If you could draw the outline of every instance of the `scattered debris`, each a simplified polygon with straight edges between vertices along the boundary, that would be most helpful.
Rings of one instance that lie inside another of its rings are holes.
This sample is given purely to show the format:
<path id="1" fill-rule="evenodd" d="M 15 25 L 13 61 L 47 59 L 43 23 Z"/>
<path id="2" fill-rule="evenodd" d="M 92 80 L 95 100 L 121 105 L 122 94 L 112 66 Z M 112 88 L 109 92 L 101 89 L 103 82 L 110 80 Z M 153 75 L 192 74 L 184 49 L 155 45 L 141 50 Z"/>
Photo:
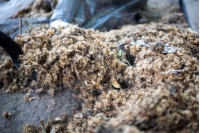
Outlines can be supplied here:
<path id="1" fill-rule="evenodd" d="M 56 117 L 55 120 L 56 121 L 61 121 L 61 118 L 60 117 Z"/>
<path id="2" fill-rule="evenodd" d="M 82 113 L 78 113 L 74 115 L 74 117 L 81 118 L 83 117 L 83 114 Z"/>
<path id="3" fill-rule="evenodd" d="M 53 97 L 55 96 L 55 90 L 51 88 L 49 91 L 48 91 L 52 98 Z"/>
<path id="4" fill-rule="evenodd" d="M 113 78 L 112 79 L 112 85 L 116 88 L 121 88 L 120 84 Z"/>
<path id="5" fill-rule="evenodd" d="M 46 91 L 42 88 L 40 88 L 36 90 L 37 94 L 41 94 L 45 92 Z"/>
<path id="6" fill-rule="evenodd" d="M 26 102 L 28 101 L 29 102 L 36 99 L 38 97 L 34 97 L 30 98 L 30 93 L 27 94 L 23 96 L 25 97 L 23 97 Z"/>
<path id="7" fill-rule="evenodd" d="M 31 95 L 26 95 L 23 97 L 25 101 L 29 101 L 29 96 Z"/>
<path id="8" fill-rule="evenodd" d="M 164 44 L 164 47 L 165 45 L 163 53 L 175 53 L 177 49 L 177 48 L 174 47 L 169 45 L 168 43 Z"/>
<path id="9" fill-rule="evenodd" d="M 143 24 L 145 25 L 125 26 L 118 30 L 112 30 L 108 32 L 101 32 L 90 29 L 83 29 L 73 25 L 66 27 L 52 28 L 45 26 L 41 26 L 27 30 L 27 34 L 18 35 L 15 40 L 22 48 L 24 53 L 20 58 L 22 62 L 20 69 L 21 74 L 15 70 L 11 61 L 7 60 L 7 55 L 3 56 L 0 72 L 4 75 L 0 77 L 0 81 L 4 84 L 3 89 L 9 92 L 15 91 L 17 87 L 11 88 L 18 83 L 20 79 L 20 75 L 29 75 L 35 67 L 40 82 L 36 82 L 23 78 L 21 82 L 22 84 L 17 90 L 24 90 L 28 87 L 34 90 L 44 87 L 44 91 L 52 91 L 51 96 L 60 87 L 70 89 L 77 93 L 73 98 L 78 100 L 82 99 L 81 107 L 78 104 L 74 110 L 74 118 L 68 118 L 66 122 L 50 123 L 51 127 L 55 126 L 56 131 L 81 132 L 85 132 L 106 131 L 111 131 L 113 128 L 115 132 L 134 131 L 142 131 L 154 132 L 158 131 L 175 132 L 196 132 L 198 129 L 198 119 L 199 75 L 197 74 L 199 71 L 199 35 L 195 33 L 168 25 L 160 24 Z M 131 56 L 135 58 L 133 62 L 126 58 L 127 52 L 119 51 L 118 45 L 124 42 L 127 46 L 123 46 L 125 50 L 129 51 Z M 167 48 L 168 53 L 163 53 L 165 50 L 165 44 L 167 44 Z M 98 118 L 98 113 L 103 113 L 105 117 L 101 114 Z M 14 80 L 11 75 L 16 75 Z M 132 65 L 128 65 L 127 60 Z M 62 106 L 62 103 L 56 103 Z M 69 106 L 74 104 L 70 102 Z M 130 42 L 134 42 L 131 46 Z"/>
<path id="10" fill-rule="evenodd" d="M 38 97 L 31 97 L 33 98 L 29 98 L 29 102 L 37 98 Z"/>
<path id="11" fill-rule="evenodd" d="M 36 128 L 32 125 L 30 124 L 26 124 L 28 125 L 23 126 L 23 130 L 27 133 L 37 133 L 37 132 Z"/>
<path id="12" fill-rule="evenodd" d="M 98 113 L 98 115 L 97 113 L 95 117 L 101 119 L 105 120 L 109 120 L 109 118 L 108 118 L 102 113 Z"/>
<path id="13" fill-rule="evenodd" d="M 3 117 L 7 119 L 10 119 L 11 118 L 11 114 L 7 111 L 6 110 L 3 114 Z"/>

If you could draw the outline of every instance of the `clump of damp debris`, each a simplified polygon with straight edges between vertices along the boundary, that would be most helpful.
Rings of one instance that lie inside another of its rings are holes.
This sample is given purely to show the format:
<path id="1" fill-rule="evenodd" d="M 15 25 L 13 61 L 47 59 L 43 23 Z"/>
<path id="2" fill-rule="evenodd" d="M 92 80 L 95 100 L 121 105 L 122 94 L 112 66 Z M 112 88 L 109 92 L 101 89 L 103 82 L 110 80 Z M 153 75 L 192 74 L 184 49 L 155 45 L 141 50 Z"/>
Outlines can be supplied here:
<path id="1" fill-rule="evenodd" d="M 118 30 L 112 30 L 108 32 L 101 32 L 91 29 L 82 29 L 75 25 L 70 25 L 67 27 L 51 28 L 47 26 L 41 26 L 28 29 L 26 34 L 18 35 L 15 39 L 22 49 L 24 54 L 20 56 L 21 64 L 19 70 L 22 72 L 19 74 L 15 71 L 13 63 L 7 58 L 1 66 L 1 71 L 8 70 L 7 78 L 1 77 L 1 82 L 7 92 L 14 91 L 13 85 L 20 90 L 26 91 L 29 88 L 38 91 L 42 88 L 42 91 L 48 90 L 53 96 L 58 88 L 66 88 L 74 90 L 77 94 L 75 98 L 84 100 L 84 102 L 77 106 L 74 116 L 70 118 L 62 116 L 51 121 L 39 130 L 49 132 L 54 126 L 56 131 L 69 132 L 145 132 L 158 132 L 162 131 L 171 132 L 196 132 L 198 129 L 198 122 L 199 114 L 198 110 L 199 96 L 199 35 L 191 30 L 177 28 L 169 25 L 159 24 L 143 24 L 145 25 L 125 26 Z M 25 75 L 31 75 L 34 69 L 36 71 L 39 82 L 29 81 Z M 15 75 L 17 79 L 13 79 L 11 74 Z"/>

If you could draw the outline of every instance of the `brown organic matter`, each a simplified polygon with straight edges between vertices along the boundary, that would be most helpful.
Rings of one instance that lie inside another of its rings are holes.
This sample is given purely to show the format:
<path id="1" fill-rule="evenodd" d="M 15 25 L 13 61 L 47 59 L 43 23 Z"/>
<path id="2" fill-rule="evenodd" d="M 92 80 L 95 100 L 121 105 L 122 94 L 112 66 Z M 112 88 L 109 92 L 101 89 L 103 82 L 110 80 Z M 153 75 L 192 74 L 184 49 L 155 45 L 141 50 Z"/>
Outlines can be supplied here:
<path id="1" fill-rule="evenodd" d="M 59 121 L 56 122 L 52 119 L 45 130 L 49 130 L 55 127 L 56 131 L 69 132 L 95 132 L 99 133 L 104 132 L 160 132 L 164 131 L 169 132 L 198 132 L 199 103 L 199 35 L 187 29 L 180 29 L 175 26 L 160 24 L 143 24 L 145 25 L 125 26 L 118 30 L 112 30 L 108 32 L 101 32 L 91 29 L 84 29 L 74 25 L 70 25 L 66 28 L 62 27 L 58 29 L 45 26 L 41 26 L 30 29 L 28 29 L 26 34 L 18 35 L 15 39 L 25 53 L 19 57 L 22 63 L 19 69 L 22 73 L 18 73 L 10 59 L 5 55 L 6 58 L 2 64 L 0 70 L 6 77 L 0 77 L 2 86 L 7 92 L 11 92 L 19 90 L 23 92 L 27 90 L 38 90 L 35 92 L 45 91 L 49 90 L 50 96 L 56 96 L 57 91 L 68 88 L 75 92 L 74 98 L 77 102 L 73 118 L 65 117 L 65 122 Z M 38 74 L 39 82 L 31 81 L 24 75 L 30 75 L 34 69 Z"/>

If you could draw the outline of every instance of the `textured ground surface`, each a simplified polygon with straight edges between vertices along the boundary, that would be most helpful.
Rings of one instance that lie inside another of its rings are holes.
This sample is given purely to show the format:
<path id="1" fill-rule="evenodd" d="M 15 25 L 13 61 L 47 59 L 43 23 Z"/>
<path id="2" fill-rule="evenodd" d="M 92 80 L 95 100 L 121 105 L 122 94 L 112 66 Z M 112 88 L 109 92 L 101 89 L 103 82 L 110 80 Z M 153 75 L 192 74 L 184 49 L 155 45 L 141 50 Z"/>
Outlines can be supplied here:
<path id="1" fill-rule="evenodd" d="M 66 90 L 61 93 L 59 93 L 53 98 L 52 98 L 48 95 L 44 95 L 40 96 L 36 94 L 33 93 L 32 96 L 34 96 L 38 98 L 30 102 L 25 102 L 24 98 L 22 97 L 26 94 L 20 93 L 16 93 L 10 94 L 3 92 L 5 91 L 0 90 L 0 114 L 2 114 L 3 114 L 6 109 L 11 115 L 11 119 L 4 119 L 1 115 L 0 122 L 0 132 L 5 133 L 16 133 L 16 131 L 21 132 L 24 124 L 30 123 L 34 123 L 34 125 L 41 126 L 40 121 L 44 120 L 45 123 L 51 119 L 52 118 L 59 116 L 64 112 L 68 115 L 68 114 L 72 114 L 74 106 L 75 101 L 71 98 L 71 92 L 70 92 Z M 54 106 L 52 103 L 53 99 L 56 102 Z"/>

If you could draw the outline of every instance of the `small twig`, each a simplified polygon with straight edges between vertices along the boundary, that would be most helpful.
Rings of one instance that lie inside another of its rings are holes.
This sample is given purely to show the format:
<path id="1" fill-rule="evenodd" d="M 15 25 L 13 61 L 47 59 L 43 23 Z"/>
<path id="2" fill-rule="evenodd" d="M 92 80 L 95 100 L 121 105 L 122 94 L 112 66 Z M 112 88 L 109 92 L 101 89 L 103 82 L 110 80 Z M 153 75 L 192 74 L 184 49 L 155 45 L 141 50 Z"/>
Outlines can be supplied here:
<path id="1" fill-rule="evenodd" d="M 19 34 L 22 34 L 22 20 L 23 19 L 19 18 Z"/>
<path id="2" fill-rule="evenodd" d="M 125 59 L 126 61 L 129 65 L 130 66 L 132 65 L 127 61 L 129 60 Z"/>

